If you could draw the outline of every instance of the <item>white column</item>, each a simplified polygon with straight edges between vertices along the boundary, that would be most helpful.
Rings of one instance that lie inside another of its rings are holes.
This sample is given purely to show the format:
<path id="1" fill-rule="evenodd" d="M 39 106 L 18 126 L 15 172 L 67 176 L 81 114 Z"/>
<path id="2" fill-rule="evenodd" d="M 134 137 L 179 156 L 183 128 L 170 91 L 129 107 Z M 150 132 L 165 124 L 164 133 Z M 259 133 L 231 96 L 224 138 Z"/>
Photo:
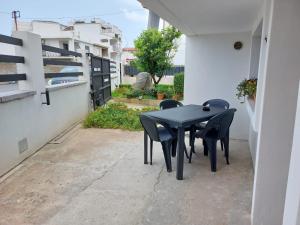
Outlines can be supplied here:
<path id="1" fill-rule="evenodd" d="M 151 28 L 157 28 L 157 29 L 159 28 L 159 24 L 160 18 L 157 14 L 150 10 L 149 9 L 148 22 L 148 29 Z"/>
<path id="2" fill-rule="evenodd" d="M 19 81 L 19 90 L 32 90 L 36 91 L 38 95 L 45 90 L 45 81 L 44 74 L 43 61 L 42 54 L 41 39 L 39 35 L 28 32 L 20 31 L 15 31 L 12 36 L 23 40 L 23 47 L 15 47 L 15 54 L 18 56 L 25 56 L 25 64 L 17 64 L 17 69 L 18 73 L 26 73 L 28 79 L 24 81 Z"/>
<path id="3" fill-rule="evenodd" d="M 72 39 L 68 41 L 69 49 L 71 51 L 75 51 L 74 40 L 75 39 Z"/>
<path id="4" fill-rule="evenodd" d="M 299 209 L 300 205 L 300 137 L 300 90 L 299 88 L 298 100 L 296 120 L 294 132 L 293 146 L 291 155 L 291 159 L 289 171 L 289 175 L 287 189 L 285 204 L 284 219 L 283 225 L 300 225 L 300 218 L 298 214 Z"/>
<path id="5" fill-rule="evenodd" d="M 265 80 L 263 88 L 262 99 L 262 113 L 261 122 L 259 126 L 254 187 L 252 213 L 252 221 L 253 225 L 282 225 L 286 190 L 291 152 L 293 139 L 293 131 L 294 127 L 300 74 L 300 46 L 299 42 L 300 38 L 300 0 L 274 0 L 271 9 L 271 31 L 268 40 L 269 49 L 268 47 L 265 74 Z"/>

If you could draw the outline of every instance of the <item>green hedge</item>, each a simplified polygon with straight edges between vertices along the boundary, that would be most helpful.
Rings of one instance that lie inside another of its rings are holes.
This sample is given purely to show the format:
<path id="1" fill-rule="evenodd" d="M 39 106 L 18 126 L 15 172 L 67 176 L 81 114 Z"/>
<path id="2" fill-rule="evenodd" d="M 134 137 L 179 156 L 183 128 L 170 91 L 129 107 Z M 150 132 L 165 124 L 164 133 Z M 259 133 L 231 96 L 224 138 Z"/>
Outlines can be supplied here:
<path id="1" fill-rule="evenodd" d="M 183 95 L 184 91 L 184 73 L 179 73 L 175 75 L 174 80 L 174 90 L 176 94 Z"/>

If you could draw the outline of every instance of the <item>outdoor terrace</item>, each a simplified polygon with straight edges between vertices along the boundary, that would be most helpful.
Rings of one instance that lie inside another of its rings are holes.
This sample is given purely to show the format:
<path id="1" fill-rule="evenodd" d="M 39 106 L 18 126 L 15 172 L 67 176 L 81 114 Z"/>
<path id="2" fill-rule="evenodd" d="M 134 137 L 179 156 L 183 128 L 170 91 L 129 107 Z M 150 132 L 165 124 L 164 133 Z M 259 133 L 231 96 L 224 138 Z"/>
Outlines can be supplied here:
<path id="1" fill-rule="evenodd" d="M 143 164 L 143 132 L 134 132 L 106 129 L 84 129 L 79 125 L 66 134 L 54 140 L 23 162 L 0 180 L 0 225 L 7 225 L 16 224 L 20 225 L 31 224 L 65 225 L 102 224 L 117 225 L 124 224 L 128 225 L 139 224 L 218 225 L 245 225 L 250 224 L 250 218 L 253 174 L 251 158 L 247 142 L 234 140 L 230 141 L 230 165 L 226 165 L 222 152 L 218 148 L 218 170 L 215 174 L 210 171 L 209 159 L 203 156 L 201 140 L 196 141 L 196 149 L 197 153 L 190 165 L 185 158 L 184 180 L 178 181 L 175 176 L 176 162 L 173 158 L 173 173 L 167 173 L 160 144 L 154 144 L 154 162 L 152 166 Z"/>

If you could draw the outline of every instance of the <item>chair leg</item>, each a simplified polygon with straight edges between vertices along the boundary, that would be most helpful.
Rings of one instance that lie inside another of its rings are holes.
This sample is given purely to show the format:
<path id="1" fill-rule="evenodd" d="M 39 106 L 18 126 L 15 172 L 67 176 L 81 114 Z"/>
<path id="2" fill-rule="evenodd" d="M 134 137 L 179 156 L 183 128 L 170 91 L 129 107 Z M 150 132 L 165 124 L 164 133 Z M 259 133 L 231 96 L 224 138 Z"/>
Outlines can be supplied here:
<path id="1" fill-rule="evenodd" d="M 195 153 L 194 140 L 195 142 L 194 136 L 193 138 L 190 152 L 188 159 L 189 157 L 189 163 L 191 163 L 192 158 L 192 154 Z"/>
<path id="2" fill-rule="evenodd" d="M 145 129 L 144 131 L 144 164 L 148 164 L 148 135 Z"/>
<path id="3" fill-rule="evenodd" d="M 225 139 L 224 137 L 224 149 L 226 161 L 227 165 L 231 164 L 229 162 L 229 137 L 228 135 Z"/>
<path id="4" fill-rule="evenodd" d="M 189 146 L 192 147 L 194 132 L 193 127 L 190 128 L 189 137 Z"/>
<path id="5" fill-rule="evenodd" d="M 224 149 L 224 140 L 222 138 L 220 141 L 221 147 L 222 152 Z"/>
<path id="6" fill-rule="evenodd" d="M 206 140 L 203 139 L 204 155 L 204 156 L 208 156 L 208 148 Z"/>
<path id="7" fill-rule="evenodd" d="M 193 151 L 193 147 L 192 146 L 190 151 L 189 158 L 189 163 L 191 163 Z"/>
<path id="8" fill-rule="evenodd" d="M 187 151 L 186 145 L 184 143 L 184 149 L 186 157 L 189 159 L 189 155 Z"/>
<path id="9" fill-rule="evenodd" d="M 212 172 L 216 172 L 217 164 L 217 157 L 216 150 L 217 140 L 215 139 L 207 139 L 206 142 L 208 146 L 210 156 L 211 170 Z"/>
<path id="10" fill-rule="evenodd" d="M 195 135 L 195 131 L 196 133 L 195 128 L 195 126 L 193 126 L 191 127 L 190 136 L 190 142 L 191 140 L 190 146 L 192 150 L 193 153 L 195 153 L 195 145 L 194 147 L 195 143 L 195 138 L 196 140 Z"/>
<path id="11" fill-rule="evenodd" d="M 153 151 L 153 141 L 154 140 L 150 139 L 150 165 L 152 165 Z"/>
<path id="12" fill-rule="evenodd" d="M 163 152 L 164 156 L 167 169 L 168 172 L 172 172 L 171 158 L 170 153 L 170 144 L 167 142 L 162 142 L 161 145 L 162 143 Z"/>
<path id="13" fill-rule="evenodd" d="M 174 139 L 172 142 L 172 157 L 176 157 L 177 142 L 177 139 Z"/>

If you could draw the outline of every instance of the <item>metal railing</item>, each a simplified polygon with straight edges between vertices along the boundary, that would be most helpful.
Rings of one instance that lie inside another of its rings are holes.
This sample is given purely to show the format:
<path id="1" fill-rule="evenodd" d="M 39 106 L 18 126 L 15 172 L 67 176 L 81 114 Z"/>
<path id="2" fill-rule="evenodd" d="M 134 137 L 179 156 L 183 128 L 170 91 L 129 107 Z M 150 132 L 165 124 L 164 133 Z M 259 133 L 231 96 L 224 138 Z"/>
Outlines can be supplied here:
<path id="1" fill-rule="evenodd" d="M 59 53 L 65 55 L 69 55 L 77 57 L 82 57 L 82 54 L 74 51 L 71 51 L 55 47 L 54 47 L 47 45 L 42 44 L 42 50 L 52 52 Z"/>
<path id="2" fill-rule="evenodd" d="M 42 46 L 42 50 L 53 53 L 58 53 L 62 55 L 63 56 L 67 56 L 82 57 L 82 54 L 74 51 L 71 51 L 43 44 Z M 44 66 L 50 65 L 67 66 L 76 66 L 81 67 L 82 65 L 82 63 L 80 62 L 68 61 L 56 59 L 46 59 L 44 58 L 43 60 Z M 45 78 L 65 77 L 73 77 L 82 76 L 83 74 L 83 72 L 67 72 L 61 73 L 45 73 Z"/>
<path id="3" fill-rule="evenodd" d="M 0 74 L 0 82 L 9 82 L 13 81 L 26 80 L 26 74 L 24 73 L 20 74 Z M 25 63 L 25 58 L 21 56 L 17 56 L 0 54 L 0 63 Z M 2 35 L 0 33 L 0 43 L 2 43 L 14 45 L 19 46 L 23 46 L 23 41 L 20 39 L 8 36 Z"/>

